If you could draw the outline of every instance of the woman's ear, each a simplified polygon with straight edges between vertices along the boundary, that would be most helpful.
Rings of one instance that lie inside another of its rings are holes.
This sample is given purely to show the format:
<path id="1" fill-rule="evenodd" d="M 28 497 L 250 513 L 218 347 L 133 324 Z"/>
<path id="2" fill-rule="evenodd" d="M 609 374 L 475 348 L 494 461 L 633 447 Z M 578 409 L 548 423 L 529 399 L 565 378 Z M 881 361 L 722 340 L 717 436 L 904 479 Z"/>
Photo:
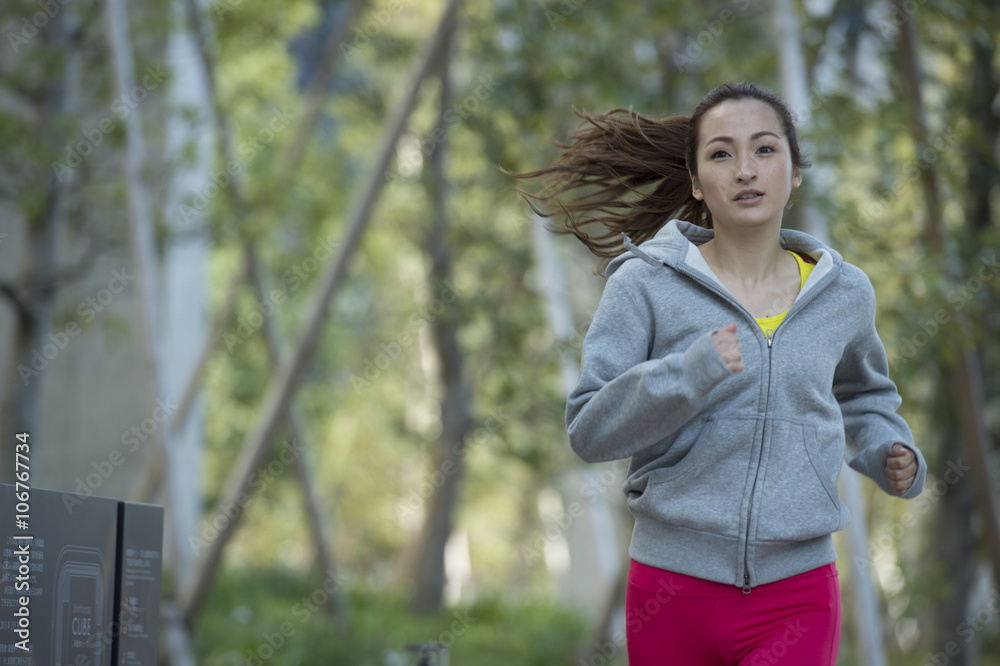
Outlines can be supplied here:
<path id="1" fill-rule="evenodd" d="M 793 172 L 792 187 L 797 188 L 801 185 L 802 179 L 801 175 L 801 171 L 798 167 L 794 167 Z"/>
<path id="2" fill-rule="evenodd" d="M 697 177 L 689 170 L 689 176 L 691 180 L 692 184 L 692 194 L 695 199 L 701 201 L 703 200 L 703 195 L 700 188 Z"/>

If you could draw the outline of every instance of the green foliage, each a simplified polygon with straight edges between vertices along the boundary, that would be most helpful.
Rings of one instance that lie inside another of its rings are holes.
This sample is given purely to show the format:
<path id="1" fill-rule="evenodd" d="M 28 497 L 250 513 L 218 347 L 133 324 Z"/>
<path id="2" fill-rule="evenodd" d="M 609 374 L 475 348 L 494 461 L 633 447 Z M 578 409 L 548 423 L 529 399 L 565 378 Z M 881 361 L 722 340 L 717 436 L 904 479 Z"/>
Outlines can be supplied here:
<path id="1" fill-rule="evenodd" d="M 322 606 L 335 584 L 312 575 L 307 578 L 287 570 L 230 568 L 218 582 L 199 627 L 196 649 L 198 663 L 207 666 L 232 666 L 256 663 L 254 659 L 277 666 L 321 664 L 353 666 L 386 664 L 392 653 L 403 654 L 407 643 L 438 642 L 449 645 L 452 664 L 550 666 L 570 663 L 568 657 L 584 635 L 584 623 L 571 611 L 546 600 L 513 601 L 491 594 L 470 605 L 415 617 L 405 610 L 405 600 L 397 590 L 349 579 L 342 588 L 350 607 L 349 625 L 341 631 Z"/>
<path id="2" fill-rule="evenodd" d="M 468 535 L 474 588 L 527 594 L 551 581 L 541 557 L 526 563 L 518 550 L 542 524 L 535 495 L 577 462 L 566 444 L 559 359 L 576 357 L 603 283 L 590 272 L 596 261 L 567 237 L 556 239 L 571 289 L 577 337 L 557 348 L 538 298 L 528 214 L 500 167 L 519 172 L 547 165 L 577 120 L 571 108 L 598 112 L 627 105 L 649 115 L 688 114 L 707 90 L 727 80 L 751 80 L 780 91 L 781 79 L 771 5 L 753 0 L 715 0 L 699 3 L 615 3 L 608 0 L 498 0 L 463 3 L 449 62 L 451 89 L 447 141 L 434 141 L 439 83 L 428 79 L 383 181 L 383 190 L 295 398 L 309 425 L 310 456 L 322 502 L 332 517 L 337 555 L 347 571 L 379 583 L 348 585 L 353 630 L 340 635 L 318 614 L 311 614 L 269 663 L 380 663 L 382 651 L 441 634 L 453 616 L 410 617 L 403 609 L 404 585 L 395 578 L 433 488 L 433 448 L 440 429 L 440 383 L 431 352 L 432 324 L 443 319 L 456 324 L 474 404 L 455 528 Z M 964 210 L 973 150 L 994 156 L 996 147 L 981 146 L 985 126 L 969 113 L 982 83 L 967 77 L 977 49 L 997 41 L 998 23 L 979 2 L 936 0 L 912 3 L 925 76 L 929 152 L 915 149 L 897 63 L 899 23 L 889 19 L 889 3 L 802 3 L 797 7 L 811 80 L 809 125 L 799 136 L 817 168 L 804 174 L 806 187 L 835 247 L 869 274 L 879 296 L 878 327 L 904 400 L 902 410 L 933 466 L 957 426 L 945 386 L 944 365 L 963 344 L 981 347 L 990 432 L 1000 429 L 1000 347 L 996 343 L 1000 280 L 971 281 L 1000 242 L 997 225 L 973 236 Z M 372 166 L 374 155 L 444 2 L 373 0 L 356 16 L 298 166 L 284 180 L 278 176 L 307 109 L 302 84 L 304 41 L 319 28 L 324 4 L 309 0 L 214 0 L 206 9 L 219 107 L 241 178 L 211 198 L 205 235 L 213 243 L 208 288 L 212 312 L 223 306 L 246 239 L 255 239 L 267 285 L 264 302 L 245 288 L 203 384 L 206 454 L 203 482 L 208 520 L 274 374 L 261 333 L 263 312 L 292 344 L 310 311 L 319 279 L 339 245 L 346 217 Z M 99 5 L 60 4 L 81 23 L 71 37 L 46 29 L 15 53 L 5 32 L 0 59 L 0 187 L 31 220 L 51 205 L 52 167 L 110 112 L 113 96 Z M 241 664 L 319 583 L 299 575 L 310 558 L 309 537 L 294 476 L 286 469 L 254 494 L 197 631 L 203 664 Z M 453 664 L 563 664 L 583 634 L 579 619 L 550 604 L 504 601 L 488 592 L 467 610 L 477 621 L 454 646 Z M 922 512 L 909 535 L 888 538 L 885 561 L 906 583 L 899 591 L 878 582 L 896 621 L 919 619 L 947 592 L 934 565 L 921 559 L 936 512 Z M 99 220 L 104 236 L 123 240 L 125 200 L 118 166 L 123 130 L 117 121 L 75 173 L 71 207 Z M 426 244 L 433 214 L 426 187 L 428 155 L 435 146 L 444 151 L 452 284 L 429 284 Z M 169 2 L 158 0 L 132 15 L 139 69 L 162 59 L 169 27 Z M 926 247 L 926 171 L 939 178 L 943 225 L 959 257 L 957 283 L 942 256 Z M 82 73 L 72 114 L 47 107 L 43 120 L 17 113 L 19 100 L 38 101 L 74 62 Z M 873 538 L 896 525 L 907 506 L 868 487 Z M 160 151 L 167 112 L 164 84 L 143 108 L 152 155 Z M 156 197 L 196 153 L 192 145 L 178 164 L 158 163 L 150 175 Z M 0 9 L 0 22 L 16 32 L 39 3 L 16 0 Z M 905 650 L 893 639 L 896 664 L 918 654 L 923 644 Z M 107 318 L 98 325 L 118 332 L 121 323 Z M 161 232 L 160 244 L 178 241 Z"/>
<path id="3" fill-rule="evenodd" d="M 515 545 L 541 523 L 524 489 L 543 485 L 576 462 L 565 445 L 559 355 L 579 353 L 579 339 L 566 349 L 555 348 L 534 288 L 532 247 L 523 205 L 497 166 L 517 171 L 543 166 L 556 156 L 550 140 L 563 138 L 576 123 L 570 107 L 596 111 L 627 105 L 650 115 L 688 113 L 708 89 L 726 80 L 750 80 L 781 89 L 770 9 L 764 4 L 740 1 L 648 7 L 598 1 L 528 2 L 466 3 L 449 64 L 453 97 L 445 153 L 453 276 L 450 289 L 428 284 L 425 245 L 432 214 L 423 181 L 437 117 L 438 83 L 427 81 L 389 171 L 372 223 L 352 264 L 350 284 L 337 295 L 299 399 L 310 417 L 322 494 L 337 523 L 337 555 L 359 574 L 391 578 L 417 527 L 433 476 L 431 448 L 439 430 L 437 377 L 428 362 L 431 325 L 438 317 L 457 323 L 480 437 L 468 452 L 457 527 L 469 535 L 474 579 L 523 589 L 547 580 L 542 562 L 525 565 Z M 939 364 L 962 339 L 983 342 L 985 328 L 961 335 L 950 324 L 918 345 L 913 337 L 942 306 L 955 315 L 953 290 L 939 257 L 924 249 L 922 174 L 932 167 L 939 176 L 945 201 L 961 200 L 966 177 L 960 147 L 971 129 L 947 103 L 962 90 L 960 73 L 971 56 L 961 39 L 970 17 L 950 6 L 923 5 L 915 16 L 932 64 L 928 100 L 931 140 L 942 139 L 932 159 L 914 150 L 901 90 L 868 81 L 852 61 L 838 60 L 831 51 L 832 36 L 845 31 L 851 49 L 868 40 L 877 66 L 892 71 L 895 34 L 878 15 L 864 22 L 838 3 L 832 14 L 804 13 L 800 18 L 814 86 L 809 100 L 811 123 L 801 137 L 817 169 L 804 175 L 814 206 L 827 221 L 834 246 L 870 274 L 879 296 L 878 325 L 904 398 L 904 413 L 932 460 L 937 434 L 954 426 L 939 414 Z M 226 240 L 236 231 L 259 237 L 270 283 L 289 295 L 275 315 L 287 332 L 301 326 L 319 271 L 303 271 L 303 262 L 324 239 L 337 239 L 354 193 L 367 176 L 382 130 L 438 17 L 439 3 L 373 3 L 359 17 L 304 159 L 290 183 L 274 183 L 273 174 L 292 131 L 282 133 L 247 166 L 248 219 L 232 220 L 222 207 L 216 222 Z M 275 105 L 301 110 L 301 93 L 290 86 L 296 68 L 284 42 L 319 18 L 305 1 L 284 8 L 248 1 L 218 20 L 220 96 L 237 143 L 267 123 Z M 224 472 L 255 413 L 253 406 L 269 375 L 258 333 L 212 363 L 210 399 L 211 479 Z M 276 529 L 299 544 L 306 539 L 302 518 L 274 517 L 280 506 L 296 512 L 290 487 L 277 482 L 251 509 L 248 519 L 257 529 Z M 601 283 L 589 273 L 594 260 L 559 239 L 575 289 L 578 331 L 583 335 Z M 915 618 L 934 596 L 913 583 L 921 564 L 892 540 L 889 551 L 897 559 L 910 596 L 887 598 Z M 254 543 L 252 530 L 241 531 L 230 559 L 280 565 L 274 545 Z M 879 535 L 899 519 L 900 504 L 871 492 L 872 534 Z M 974 322 L 996 298 L 997 281 L 961 300 Z M 401 640 L 414 640 L 423 621 L 382 607 Z M 953 204 L 945 209 L 947 229 L 960 236 L 962 213 Z M 361 627 L 373 598 L 355 590 Z M 234 252 L 219 246 L 219 265 L 231 265 Z M 506 415 L 499 428 L 484 428 L 492 413 Z M 256 625 L 246 640 L 254 641 L 264 629 Z M 244 297 L 239 310 L 253 311 Z"/>

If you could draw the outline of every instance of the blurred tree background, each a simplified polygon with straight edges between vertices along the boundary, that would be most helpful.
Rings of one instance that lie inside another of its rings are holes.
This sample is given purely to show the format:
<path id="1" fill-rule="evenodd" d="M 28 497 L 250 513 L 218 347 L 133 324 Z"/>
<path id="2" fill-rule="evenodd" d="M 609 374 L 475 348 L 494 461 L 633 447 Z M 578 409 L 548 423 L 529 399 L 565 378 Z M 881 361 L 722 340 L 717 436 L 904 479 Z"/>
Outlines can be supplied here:
<path id="1" fill-rule="evenodd" d="M 931 466 L 923 497 L 907 504 L 860 483 L 868 542 L 860 551 L 837 534 L 845 614 L 839 664 L 872 664 L 862 643 L 855 578 L 874 588 L 882 664 L 1000 664 L 1000 544 L 995 460 L 1000 419 L 1000 224 L 1000 62 L 997 0 L 714 0 L 698 3 L 523 0 L 472 2 L 409 0 L 148 0 L 6 0 L 0 11 L 0 255 L 3 482 L 11 481 L 12 433 L 28 428 L 45 448 L 34 481 L 40 487 L 164 502 L 170 515 L 162 636 L 165 664 L 404 664 L 407 642 L 448 643 L 453 664 L 625 664 L 619 577 L 629 526 L 619 491 L 621 466 L 584 466 L 568 450 L 563 419 L 566 386 L 602 287 L 594 258 L 569 237 L 538 239 L 535 221 L 499 168 L 522 172 L 549 163 L 576 120 L 571 108 L 596 112 L 628 106 L 648 115 L 689 114 L 707 91 L 726 80 L 754 80 L 787 98 L 802 123 L 801 139 L 814 164 L 786 223 L 821 235 L 871 276 L 879 297 L 878 325 L 911 427 Z M 126 464 L 95 486 L 86 473 L 127 444 Z M 546 304 L 554 274 L 571 287 L 561 296 L 569 327 Z M 85 416 L 114 434 L 96 444 L 70 421 Z M 165 399 L 170 419 L 145 418 Z"/>

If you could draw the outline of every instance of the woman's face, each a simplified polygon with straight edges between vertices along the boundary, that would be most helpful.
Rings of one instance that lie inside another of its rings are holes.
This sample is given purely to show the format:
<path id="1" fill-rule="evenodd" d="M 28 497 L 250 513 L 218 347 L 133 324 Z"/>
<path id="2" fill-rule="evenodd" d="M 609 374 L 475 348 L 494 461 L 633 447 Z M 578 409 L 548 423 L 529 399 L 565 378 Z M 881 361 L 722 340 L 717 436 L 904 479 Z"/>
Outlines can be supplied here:
<path id="1" fill-rule="evenodd" d="M 780 227 L 783 211 L 792 189 L 801 183 L 800 170 L 792 165 L 791 153 L 778 116 L 771 106 L 758 100 L 744 99 L 723 102 L 710 110 L 702 117 L 697 154 L 698 176 L 692 175 L 692 190 L 695 198 L 704 201 L 713 218 L 713 226 L 751 227 L 772 224 Z"/>

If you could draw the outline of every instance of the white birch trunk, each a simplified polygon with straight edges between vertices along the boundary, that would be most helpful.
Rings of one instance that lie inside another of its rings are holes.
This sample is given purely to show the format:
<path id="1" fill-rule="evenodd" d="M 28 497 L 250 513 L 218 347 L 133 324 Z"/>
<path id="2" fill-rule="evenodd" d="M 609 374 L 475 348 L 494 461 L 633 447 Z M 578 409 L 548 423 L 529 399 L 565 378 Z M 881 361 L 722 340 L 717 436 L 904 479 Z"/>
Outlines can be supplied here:
<path id="1" fill-rule="evenodd" d="M 624 600 L 625 567 L 620 554 L 623 546 L 618 542 L 623 531 L 615 529 L 615 521 L 620 515 L 609 502 L 603 492 L 594 499 L 586 499 L 585 525 L 572 526 L 565 536 L 569 554 L 566 575 L 571 579 L 567 587 L 572 595 L 570 603 L 580 603 L 599 609 L 598 618 L 589 634 L 583 659 L 587 664 L 595 655 L 590 651 L 594 645 L 605 645 L 612 634 L 612 619 Z M 565 277 L 554 237 L 545 227 L 544 219 L 536 215 L 531 215 L 532 243 L 537 280 L 536 288 L 542 297 L 550 329 L 560 353 L 560 369 L 564 393 L 567 397 L 579 382 L 580 368 L 575 354 L 565 353 L 576 333 Z M 568 474 L 567 488 L 582 487 L 589 476 L 591 484 L 605 470 L 590 468 L 582 472 Z M 562 497 L 564 504 L 579 502 L 582 497 Z M 579 550 L 589 545 L 589 552 Z"/>
<path id="2" fill-rule="evenodd" d="M 166 198 L 164 216 L 173 237 L 180 237 L 165 249 L 163 260 L 162 357 L 164 390 L 175 400 L 184 393 L 187 381 L 199 364 L 198 352 L 203 347 L 206 335 L 205 314 L 205 275 L 208 252 L 207 234 L 196 233 L 203 222 L 202 212 L 195 210 L 183 216 L 178 213 L 182 201 L 204 189 L 212 175 L 212 134 L 211 111 L 193 37 L 187 29 L 183 0 L 173 0 L 174 29 L 167 44 L 167 60 L 173 75 L 167 92 L 168 102 L 165 143 L 168 160 L 180 161 L 187 145 L 194 144 L 194 163 L 172 172 L 173 179 Z M 185 545 L 195 533 L 201 512 L 201 466 L 203 447 L 203 418 L 199 403 L 195 400 L 184 422 L 171 422 L 171 445 L 174 451 L 167 477 L 170 481 L 176 537 Z M 194 564 L 193 550 L 178 547 L 174 573 L 182 586 L 186 583 Z"/>
<path id="3" fill-rule="evenodd" d="M 810 126 L 813 104 L 809 88 L 809 80 L 800 41 L 800 27 L 795 7 L 791 0 L 774 0 L 774 12 L 778 35 L 779 53 L 784 101 L 796 116 L 800 135 L 807 134 Z M 799 205 L 802 230 L 812 235 L 823 242 L 828 242 L 828 226 L 825 219 L 817 215 L 807 196 L 803 196 Z M 814 165 L 811 180 L 821 186 L 825 180 L 826 170 L 823 165 Z"/>
<path id="4" fill-rule="evenodd" d="M 538 281 L 537 288 L 542 297 L 550 329 L 557 345 L 566 345 L 571 341 L 575 333 L 572 312 L 563 271 L 557 252 L 557 248 L 551 233 L 545 229 L 545 219 L 533 214 L 531 227 L 534 258 Z M 570 354 L 560 354 L 560 369 L 564 393 L 568 396 L 578 383 L 580 370 L 578 361 Z"/>
<path id="5" fill-rule="evenodd" d="M 157 336 L 158 292 L 157 265 L 154 245 L 152 205 L 147 186 L 142 176 L 146 168 L 146 148 L 140 108 L 136 107 L 125 118 L 126 147 L 124 165 L 132 261 L 135 274 L 135 299 L 137 310 L 137 329 L 142 360 L 142 378 L 147 404 L 151 412 L 158 399 L 167 398 L 158 351 Z M 126 0 L 105 0 L 104 11 L 116 92 L 118 96 L 130 94 L 136 85 Z M 174 591 L 180 589 L 178 571 L 181 547 L 175 513 L 176 504 L 170 472 L 175 464 L 169 443 L 172 434 L 168 423 L 152 434 L 152 449 L 161 451 L 167 463 L 166 504 L 165 520 L 166 528 L 164 555 L 176 574 L 173 579 Z M 170 656 L 178 664 L 192 662 L 189 649 Z"/>
<path id="6" fill-rule="evenodd" d="M 143 178 L 147 164 L 146 146 L 141 117 L 142 107 L 136 106 L 124 119 L 126 140 L 124 166 L 130 243 L 135 279 L 135 299 L 137 310 L 137 326 L 142 362 L 142 379 L 148 408 L 151 413 L 158 400 L 165 397 L 157 340 L 158 287 L 156 255 L 154 249 L 152 205 L 147 186 Z M 133 52 L 130 35 L 126 0 L 104 0 L 104 14 L 116 96 L 129 95 L 136 87 Z M 165 500 L 168 531 L 165 541 L 171 547 L 164 552 L 175 567 L 179 559 L 172 500 L 169 483 Z M 155 429 L 151 437 L 153 447 L 164 451 L 170 468 L 171 449 L 168 445 L 170 434 L 167 427 Z"/>

